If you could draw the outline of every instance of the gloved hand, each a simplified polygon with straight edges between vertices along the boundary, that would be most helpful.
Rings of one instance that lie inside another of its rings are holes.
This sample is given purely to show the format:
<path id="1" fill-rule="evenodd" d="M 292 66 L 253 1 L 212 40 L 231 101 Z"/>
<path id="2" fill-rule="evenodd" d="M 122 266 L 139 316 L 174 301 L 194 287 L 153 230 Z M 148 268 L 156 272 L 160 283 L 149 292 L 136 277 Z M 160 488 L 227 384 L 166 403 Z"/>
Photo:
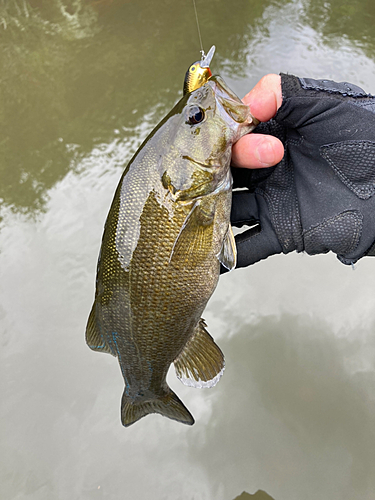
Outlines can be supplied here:
<path id="1" fill-rule="evenodd" d="M 233 226 L 258 225 L 236 236 L 238 256 L 237 267 L 247 266 L 273 254 L 305 251 L 311 255 L 333 251 L 344 264 L 352 264 L 365 255 L 375 255 L 375 98 L 367 94 L 360 88 L 352 84 L 304 78 L 281 74 L 282 103 L 273 119 L 265 123 L 261 123 L 253 133 L 269 134 L 280 139 L 285 149 L 284 157 L 276 166 L 262 169 L 232 168 L 234 188 L 247 187 L 245 191 L 234 191 L 231 218 Z"/>

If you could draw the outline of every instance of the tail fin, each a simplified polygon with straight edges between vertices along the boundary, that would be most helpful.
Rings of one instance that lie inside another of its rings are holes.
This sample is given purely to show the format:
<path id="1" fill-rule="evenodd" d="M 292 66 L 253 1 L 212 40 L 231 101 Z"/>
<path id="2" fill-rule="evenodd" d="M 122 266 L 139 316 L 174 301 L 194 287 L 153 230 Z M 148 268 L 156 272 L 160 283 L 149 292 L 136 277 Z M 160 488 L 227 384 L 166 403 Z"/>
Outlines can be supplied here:
<path id="1" fill-rule="evenodd" d="M 137 401 L 135 401 L 124 393 L 122 397 L 121 408 L 121 419 L 122 423 L 126 428 L 148 414 L 154 413 L 158 413 L 171 419 L 189 425 L 194 425 L 194 418 L 174 392 L 169 389 L 169 392 L 159 398 L 151 400 L 142 400 L 141 398 Z"/>

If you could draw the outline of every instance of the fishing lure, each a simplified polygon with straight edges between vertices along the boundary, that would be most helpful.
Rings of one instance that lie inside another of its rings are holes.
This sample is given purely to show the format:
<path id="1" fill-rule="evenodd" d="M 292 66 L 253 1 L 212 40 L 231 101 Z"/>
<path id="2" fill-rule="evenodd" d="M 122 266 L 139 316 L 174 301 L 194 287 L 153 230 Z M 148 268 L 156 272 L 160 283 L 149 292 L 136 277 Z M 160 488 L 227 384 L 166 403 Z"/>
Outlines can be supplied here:
<path id="1" fill-rule="evenodd" d="M 202 59 L 193 63 L 188 69 L 185 76 L 183 90 L 184 95 L 197 89 L 208 81 L 212 75 L 212 73 L 209 67 L 213 57 L 215 50 L 215 46 L 212 46 L 206 56 L 204 52 L 205 51 L 201 50 Z"/>

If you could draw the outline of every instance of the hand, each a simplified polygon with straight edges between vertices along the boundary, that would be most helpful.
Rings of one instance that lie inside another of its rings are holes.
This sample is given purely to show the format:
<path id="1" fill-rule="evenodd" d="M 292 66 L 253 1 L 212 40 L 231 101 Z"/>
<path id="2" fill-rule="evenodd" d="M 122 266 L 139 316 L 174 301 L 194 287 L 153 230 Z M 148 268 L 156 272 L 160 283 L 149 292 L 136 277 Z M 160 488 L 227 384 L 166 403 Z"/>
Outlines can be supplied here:
<path id="1" fill-rule="evenodd" d="M 304 251 L 311 255 L 333 251 L 344 264 L 352 264 L 365 255 L 375 255 L 375 99 L 354 85 L 323 80 L 301 79 L 291 75 L 266 75 L 244 99 L 257 119 L 269 121 L 260 124 L 254 132 L 242 138 L 233 149 L 233 167 L 234 187 L 247 187 L 246 191 L 234 191 L 231 218 L 233 226 L 257 225 L 236 236 L 238 258 L 237 267 L 246 266 L 277 253 L 294 251 Z M 272 168 L 258 168 L 275 164 Z"/>
<path id="2" fill-rule="evenodd" d="M 284 154 L 284 146 L 280 140 L 270 135 L 254 134 L 248 134 L 241 138 L 234 146 L 232 150 L 232 165 L 236 167 L 251 168 L 260 168 L 272 166 L 280 162 Z M 270 74 L 263 77 L 249 93 L 242 99 L 244 103 L 248 105 L 253 116 L 262 122 L 266 122 L 273 118 L 282 103 L 281 82 L 281 76 L 274 74 Z"/>

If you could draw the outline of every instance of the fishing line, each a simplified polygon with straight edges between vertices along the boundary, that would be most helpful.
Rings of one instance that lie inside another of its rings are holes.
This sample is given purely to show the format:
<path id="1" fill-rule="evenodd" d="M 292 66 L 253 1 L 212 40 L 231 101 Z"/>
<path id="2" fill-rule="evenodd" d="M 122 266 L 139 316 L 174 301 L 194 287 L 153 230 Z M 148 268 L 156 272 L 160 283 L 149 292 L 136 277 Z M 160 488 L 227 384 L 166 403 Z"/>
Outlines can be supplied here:
<path id="1" fill-rule="evenodd" d="M 195 13 L 196 21 L 198 32 L 200 42 L 202 58 L 203 58 L 204 54 L 203 46 L 202 42 L 201 33 L 199 25 L 198 17 L 197 12 L 195 0 L 192 0 L 193 2 L 194 9 Z"/>

